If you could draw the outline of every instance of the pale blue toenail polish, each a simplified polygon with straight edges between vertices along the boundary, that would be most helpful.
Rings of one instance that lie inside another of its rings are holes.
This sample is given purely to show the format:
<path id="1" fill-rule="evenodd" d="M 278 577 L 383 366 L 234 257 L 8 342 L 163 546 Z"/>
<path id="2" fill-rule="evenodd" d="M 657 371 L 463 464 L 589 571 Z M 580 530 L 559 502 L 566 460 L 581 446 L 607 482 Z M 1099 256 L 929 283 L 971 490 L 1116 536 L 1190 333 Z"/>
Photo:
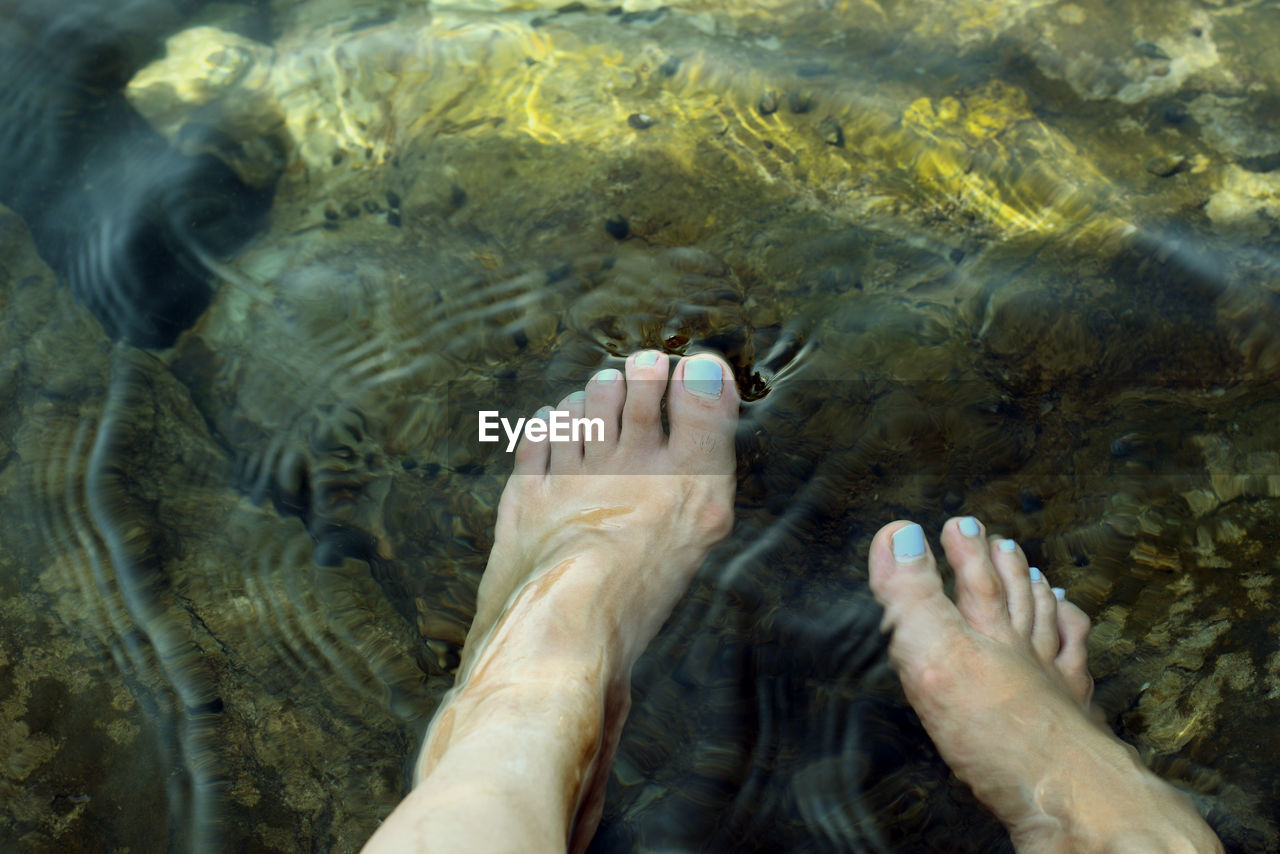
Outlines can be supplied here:
<path id="1" fill-rule="evenodd" d="M 912 561 L 925 554 L 925 542 L 922 528 L 917 524 L 912 523 L 897 531 L 892 537 L 892 548 L 895 559 L 900 562 Z"/>
<path id="2" fill-rule="evenodd" d="M 1065 589 L 1060 587 L 1053 587 L 1052 591 L 1056 598 L 1061 601 L 1065 601 Z"/>
<path id="3" fill-rule="evenodd" d="M 638 366 L 646 367 L 656 364 L 659 355 L 654 351 L 644 351 L 635 356 L 635 364 Z"/>
<path id="4" fill-rule="evenodd" d="M 606 384 L 615 382 L 623 376 L 620 371 L 614 368 L 609 368 L 598 373 L 595 378 L 597 383 Z"/>
<path id="5" fill-rule="evenodd" d="M 578 403 L 584 402 L 586 396 L 585 392 L 580 390 L 572 393 L 568 396 L 569 402 Z"/>
<path id="6" fill-rule="evenodd" d="M 551 412 L 552 411 L 550 406 L 543 406 L 534 414 L 533 418 L 545 421 L 548 419 Z"/>
<path id="7" fill-rule="evenodd" d="M 973 517 L 965 517 L 959 520 L 958 527 L 963 535 L 972 537 L 979 535 L 980 528 L 977 520 Z"/>
<path id="8" fill-rule="evenodd" d="M 691 393 L 705 399 L 718 399 L 721 394 L 723 384 L 722 377 L 722 369 L 719 363 L 710 359 L 699 359 L 690 359 L 685 365 L 684 374 L 684 387 Z"/>
<path id="9" fill-rule="evenodd" d="M 1007 553 L 1015 551 L 1016 546 L 1015 542 L 1010 539 L 1003 539 L 997 544 L 1000 550 Z"/>
<path id="10" fill-rule="evenodd" d="M 1035 582 L 1040 582 L 1044 581 L 1044 576 L 1040 569 L 1034 566 L 1029 568 L 1030 581 Z"/>

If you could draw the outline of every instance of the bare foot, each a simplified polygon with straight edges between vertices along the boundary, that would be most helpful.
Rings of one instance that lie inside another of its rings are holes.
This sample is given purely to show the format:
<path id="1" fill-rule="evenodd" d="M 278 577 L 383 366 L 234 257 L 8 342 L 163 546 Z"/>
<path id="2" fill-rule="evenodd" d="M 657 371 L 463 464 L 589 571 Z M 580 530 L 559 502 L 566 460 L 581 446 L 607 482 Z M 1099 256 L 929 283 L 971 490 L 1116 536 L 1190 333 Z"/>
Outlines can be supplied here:
<path id="1" fill-rule="evenodd" d="M 499 504 L 494 546 L 478 592 L 477 613 L 466 640 L 457 680 L 433 722 L 416 767 L 415 782 L 428 778 L 455 738 L 454 726 L 502 691 L 544 691 L 549 684 L 566 695 L 603 688 L 603 713 L 583 718 L 585 751 L 567 783 L 573 789 L 568 798 L 576 819 L 573 848 L 582 848 L 597 825 L 607 773 L 628 708 L 631 667 L 672 611 L 711 547 L 731 530 L 734 489 L 734 439 L 739 403 L 729 367 L 716 357 L 701 355 L 678 361 L 668 386 L 669 359 L 658 351 L 643 351 L 627 359 L 625 377 L 617 370 L 602 371 L 555 407 L 573 416 L 604 419 L 604 441 L 558 443 L 522 441 L 515 453 L 515 467 Z M 665 393 L 670 437 L 661 426 L 661 405 Z M 530 775 L 529 786 L 547 785 Z"/>
<path id="2" fill-rule="evenodd" d="M 980 522 L 970 517 L 948 520 L 942 531 L 943 548 L 956 576 L 956 603 L 946 597 L 934 560 L 918 524 L 894 521 L 877 533 L 870 550 L 870 586 L 885 610 L 882 628 L 892 632 L 889 654 L 909 701 L 949 767 L 1007 827 L 1018 851 L 1221 852 L 1221 845 L 1185 797 L 1142 766 L 1135 751 L 1089 717 L 1088 709 L 1093 687 L 1087 666 L 1088 617 L 1029 564 L 1013 540 L 987 538 Z"/>

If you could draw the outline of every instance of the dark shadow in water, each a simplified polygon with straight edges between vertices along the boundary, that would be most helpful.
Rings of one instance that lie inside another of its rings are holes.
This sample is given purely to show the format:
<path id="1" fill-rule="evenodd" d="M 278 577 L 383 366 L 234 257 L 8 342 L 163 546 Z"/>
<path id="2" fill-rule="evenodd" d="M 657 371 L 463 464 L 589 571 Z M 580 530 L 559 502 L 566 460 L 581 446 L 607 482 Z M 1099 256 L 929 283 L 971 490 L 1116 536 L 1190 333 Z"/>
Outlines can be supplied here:
<path id="1" fill-rule="evenodd" d="M 211 155 L 191 157 L 178 153 L 140 118 L 124 98 L 123 88 L 136 71 L 162 51 L 161 38 L 178 25 L 159 3 L 135 2 L 123 8 L 95 3 L 57 4 L 48 8 L 29 3 L 8 14 L 0 41 L 0 201 L 25 218 L 42 257 L 100 321 L 110 336 L 141 347 L 166 348 L 203 313 L 213 297 L 209 273 L 200 258 L 228 256 L 263 228 L 275 188 L 249 189 L 226 165 Z"/>
<path id="2" fill-rule="evenodd" d="M 0 18 L 0 202 L 24 218 L 41 257 L 112 338 L 143 348 L 166 348 L 206 310 L 214 293 L 205 259 L 227 257 L 262 229 L 273 198 L 274 182 L 261 189 L 248 188 L 228 167 L 210 154 L 192 158 L 179 153 L 145 123 L 126 101 L 122 90 L 138 69 L 163 52 L 162 39 L 182 25 L 167 4 L 145 0 L 129 3 L 8 3 Z M 99 780 L 116 779 L 146 798 L 154 813 L 143 828 L 136 817 L 100 816 L 98 843 L 151 849 L 166 836 L 170 850 L 195 850 L 217 838 L 218 771 L 196 760 L 223 709 L 223 699 L 211 694 L 209 673 L 195 664 L 169 689 L 130 684 L 146 718 L 157 726 L 156 750 L 138 749 L 139 758 L 100 769 Z M 126 587 L 139 593 L 141 628 L 127 635 L 112 651 L 119 661 L 165 660 L 170 641 L 164 621 L 142 619 L 173 604 L 172 579 L 163 572 L 165 536 L 153 530 L 148 513 L 131 506 L 132 472 L 112 465 L 92 467 L 89 486 L 109 533 L 143 518 L 147 547 L 135 548 L 137 538 L 107 538 L 117 571 L 128 576 Z M 126 416 L 132 388 L 146 381 L 126 365 L 115 378 L 107 405 L 109 416 L 97 444 L 108 455 L 133 439 Z M 82 733 L 74 733 L 77 744 L 89 744 Z M 131 459 L 128 447 L 117 459 Z M 91 770 L 98 758 L 84 760 Z"/>

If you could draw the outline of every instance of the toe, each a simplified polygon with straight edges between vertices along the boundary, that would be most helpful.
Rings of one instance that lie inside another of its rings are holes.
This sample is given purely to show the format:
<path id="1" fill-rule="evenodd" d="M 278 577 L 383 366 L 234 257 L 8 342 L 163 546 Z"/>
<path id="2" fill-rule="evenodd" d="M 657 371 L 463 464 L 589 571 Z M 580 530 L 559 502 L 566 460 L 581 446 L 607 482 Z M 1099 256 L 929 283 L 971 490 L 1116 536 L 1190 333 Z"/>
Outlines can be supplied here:
<path id="1" fill-rule="evenodd" d="M 622 413 L 619 443 L 634 449 L 659 446 L 665 440 L 661 423 L 661 402 L 666 390 L 669 364 L 667 355 L 657 351 L 645 350 L 631 355 L 627 360 L 625 371 L 626 379 L 626 393 Z"/>
<path id="2" fill-rule="evenodd" d="M 1087 641 L 1090 629 L 1090 618 L 1078 607 L 1064 598 L 1057 603 L 1057 624 L 1060 648 L 1054 663 L 1062 674 L 1070 691 L 1086 707 L 1092 698 L 1093 684 L 1087 665 Z"/>
<path id="3" fill-rule="evenodd" d="M 531 441 L 526 431 L 522 436 L 515 451 L 514 474 L 521 475 L 543 475 L 547 473 L 550 452 L 549 443 L 544 439 L 540 441 Z M 545 422 L 551 411 L 550 407 L 541 407 L 533 418 L 540 419 Z"/>
<path id="4" fill-rule="evenodd" d="M 1059 651 L 1060 646 L 1058 616 L 1058 601 L 1051 588 L 1047 579 L 1039 569 L 1029 570 L 1032 579 L 1031 590 L 1033 605 L 1033 623 L 1031 633 L 1031 642 L 1034 651 L 1041 663 L 1047 665 L 1054 661 Z"/>
<path id="5" fill-rule="evenodd" d="M 550 452 L 549 471 L 553 474 L 564 474 L 581 472 L 583 455 L 583 432 L 580 427 L 576 430 L 573 424 L 584 417 L 585 405 L 585 393 L 580 390 L 572 393 L 560 401 L 551 414 L 549 435 Z"/>
<path id="6" fill-rule="evenodd" d="M 617 368 L 608 368 L 597 373 L 586 386 L 585 417 L 591 420 L 599 419 L 603 426 L 603 434 L 598 441 L 589 440 L 584 443 L 584 460 L 588 462 L 604 457 L 616 447 L 620 429 L 620 422 L 626 391 L 622 373 Z"/>
<path id="7" fill-rule="evenodd" d="M 961 629 L 960 615 L 945 594 L 935 561 L 919 525 L 905 521 L 895 521 L 881 528 L 871 543 L 869 558 L 869 581 L 873 593 L 885 612 L 881 629 L 893 632 L 891 653 L 900 660 L 923 660 L 941 633 L 953 633 Z"/>
<path id="8" fill-rule="evenodd" d="M 707 353 L 680 360 L 674 371 L 668 397 L 668 408 L 671 434 L 669 447 L 678 459 L 681 472 L 728 474 L 733 472 L 734 458 L 733 446 L 739 403 L 731 368 L 721 359 Z"/>
<path id="9" fill-rule="evenodd" d="M 990 543 L 989 556 L 1004 589 L 1007 610 L 1014 630 L 1021 638 L 1030 638 L 1034 619 L 1034 608 L 1028 562 L 1023 552 L 1012 539 L 997 539 Z"/>
<path id="10" fill-rule="evenodd" d="M 990 558 L 988 543 L 982 536 L 981 524 L 977 536 L 967 532 L 974 529 L 966 519 L 950 519 L 943 529 L 943 542 L 948 561 L 956 575 L 956 607 L 969 624 L 985 634 L 1008 632 L 1010 623 L 1003 586 Z"/>

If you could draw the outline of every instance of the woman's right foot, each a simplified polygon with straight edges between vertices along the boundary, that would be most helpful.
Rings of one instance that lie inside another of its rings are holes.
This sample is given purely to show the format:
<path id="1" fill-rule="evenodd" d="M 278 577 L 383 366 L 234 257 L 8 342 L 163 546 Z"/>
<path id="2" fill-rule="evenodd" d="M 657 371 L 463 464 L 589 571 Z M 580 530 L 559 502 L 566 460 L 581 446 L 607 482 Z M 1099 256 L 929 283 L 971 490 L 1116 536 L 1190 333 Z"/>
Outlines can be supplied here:
<path id="1" fill-rule="evenodd" d="M 949 519 L 942 531 L 943 548 L 956 576 L 956 602 L 948 598 L 920 526 L 907 522 L 894 522 L 878 531 L 870 549 L 870 584 L 885 613 L 882 629 L 892 632 L 889 654 L 908 699 L 949 767 L 1007 827 L 1018 851 L 1221 852 L 1222 846 L 1185 796 L 1142 766 L 1135 750 L 1095 723 L 1088 711 L 1093 686 L 1087 667 L 1088 617 L 1030 566 L 1013 540 L 989 539 L 977 519 Z"/>
<path id="2" fill-rule="evenodd" d="M 572 418 L 599 419 L 603 430 L 589 442 L 585 435 L 558 442 L 521 440 L 498 510 L 492 551 L 477 593 L 477 612 L 467 636 L 454 688 L 446 695 L 429 729 L 415 769 L 415 790 L 393 817 L 397 828 L 379 841 L 414 833 L 444 851 L 564 851 L 561 825 L 574 828 L 570 851 L 584 850 L 600 818 L 611 761 L 630 705 L 630 673 L 635 662 L 683 596 L 710 549 L 731 531 L 735 482 L 734 434 L 740 405 L 730 365 L 710 353 L 681 358 L 671 371 L 667 355 L 648 349 L 628 357 L 624 371 L 603 370 L 556 408 Z M 437 823 L 469 841 L 449 844 L 423 830 L 424 811 L 440 817 L 447 807 L 455 810 Z M 490 849 L 476 841 L 488 835 L 495 844 Z M 670 435 L 663 427 L 664 399 Z"/>

